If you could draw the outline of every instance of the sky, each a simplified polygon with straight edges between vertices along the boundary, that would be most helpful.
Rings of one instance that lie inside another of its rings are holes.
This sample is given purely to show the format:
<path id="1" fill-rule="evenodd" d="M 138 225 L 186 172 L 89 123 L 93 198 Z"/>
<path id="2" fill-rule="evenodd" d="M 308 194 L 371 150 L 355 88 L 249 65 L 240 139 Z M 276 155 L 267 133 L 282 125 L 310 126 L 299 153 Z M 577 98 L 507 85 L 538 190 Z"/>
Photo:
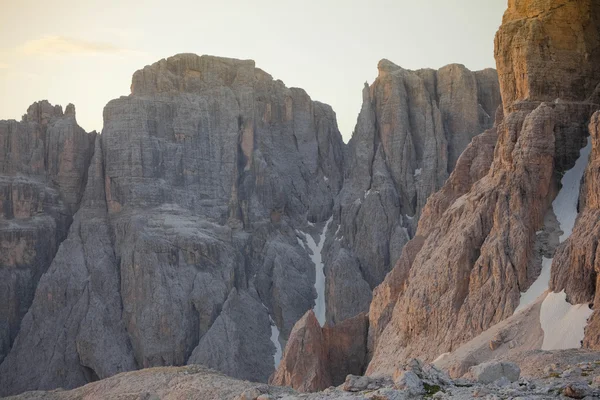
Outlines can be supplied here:
<path id="1" fill-rule="evenodd" d="M 351 137 L 362 102 L 361 92 L 364 82 L 371 83 L 377 77 L 377 62 L 384 57 L 407 69 L 438 68 L 450 63 L 460 63 L 472 70 L 494 67 L 493 41 L 508 0 L 277 0 L 191 0 L 54 0 L 50 3 L 37 0 L 0 0 L 0 119 L 20 119 L 31 103 L 44 99 L 64 107 L 69 103 L 75 103 L 78 123 L 88 131 L 102 129 L 102 111 L 108 101 L 130 93 L 131 77 L 136 70 L 177 53 L 194 53 L 255 60 L 257 66 L 291 87 L 304 88 L 311 98 L 331 105 L 336 113 L 340 130 L 346 141 Z"/>

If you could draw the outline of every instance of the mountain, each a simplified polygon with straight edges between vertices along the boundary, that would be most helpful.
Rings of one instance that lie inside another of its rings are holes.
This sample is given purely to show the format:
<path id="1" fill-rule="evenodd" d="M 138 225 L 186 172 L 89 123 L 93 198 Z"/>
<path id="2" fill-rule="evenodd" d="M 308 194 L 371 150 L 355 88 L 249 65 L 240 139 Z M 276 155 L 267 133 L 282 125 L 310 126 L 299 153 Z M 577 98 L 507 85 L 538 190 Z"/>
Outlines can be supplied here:
<path id="1" fill-rule="evenodd" d="M 22 320 L 32 303 L 37 283 L 49 267 L 61 242 L 65 239 L 74 214 L 78 210 L 87 178 L 87 170 L 94 148 L 95 132 L 87 133 L 77 125 L 74 105 L 68 105 L 64 113 L 61 107 L 42 101 L 31 105 L 20 122 L 13 120 L 0 122 L 0 247 L 0 300 L 0 363 L 5 358 L 17 335 Z"/>
<path id="2" fill-rule="evenodd" d="M 566 284 L 572 289 L 566 298 L 575 304 L 592 301 L 595 277 L 582 258 L 578 267 L 570 264 L 574 250 L 585 242 L 568 238 L 576 217 L 579 179 L 576 171 L 587 163 L 585 147 L 589 136 L 588 124 L 593 113 L 600 107 L 595 89 L 600 81 L 598 58 L 600 54 L 600 6 L 594 1 L 511 1 L 496 37 L 495 52 L 505 115 L 496 127 L 477 138 L 461 156 L 453 173 L 440 191 L 431 197 L 424 209 L 414 238 L 408 245 L 393 270 L 376 290 L 370 312 L 370 343 L 373 356 L 367 373 L 390 373 L 404 360 L 417 356 L 430 361 L 452 350 L 514 314 L 527 292 L 541 275 L 546 258 L 552 265 L 552 289 L 559 292 Z M 593 154 L 582 191 L 591 196 Z M 592 321 L 586 330 L 586 343 L 591 346 L 593 325 Z M 580 226 L 583 234 L 586 217 L 582 214 L 575 225 L 575 232 Z M 570 305 L 550 293 L 546 301 L 557 301 L 569 309 Z M 593 204 L 585 196 L 580 202 L 579 210 Z M 555 323 L 561 325 L 559 315 L 554 315 Z M 561 181 L 568 172 L 572 178 Z M 583 275 L 574 273 L 583 270 L 589 271 Z M 551 335 L 546 326 L 545 335 Z"/>
<path id="3" fill-rule="evenodd" d="M 204 396 L 241 399 L 296 398 L 377 398 L 514 396 L 597 396 L 600 331 L 597 248 L 600 237 L 597 174 L 600 155 L 600 4 L 593 0 L 511 0 L 495 39 L 496 70 L 471 72 L 458 63 L 435 70 L 410 71 L 382 59 L 377 79 L 362 90 L 363 103 L 351 141 L 344 145 L 331 107 L 312 100 L 303 90 L 287 87 L 248 61 L 180 53 L 134 73 L 130 95 L 113 100 L 105 107 L 103 134 L 86 133 L 76 125 L 74 106 L 63 111 L 44 102 L 34 104 L 22 122 L 1 122 L 3 199 L 0 226 L 4 251 L 0 272 L 8 283 L 1 324 L 0 395 L 62 387 L 75 390 L 24 394 L 65 398 L 116 396 L 140 398 Z M 320 391 L 307 396 L 263 384 L 268 381 L 303 391 Z"/>
<path id="4" fill-rule="evenodd" d="M 412 238 L 423 207 L 430 195 L 440 189 L 454 168 L 458 157 L 475 136 L 492 126 L 501 102 L 497 74 L 491 69 L 473 72 L 456 63 L 437 70 L 426 69 L 415 71 L 406 70 L 385 59 L 378 63 L 379 75 L 372 85 L 363 88 L 363 103 L 354 133 L 349 143 L 344 184 L 335 201 L 332 223 L 329 228 L 324 248 L 327 280 L 327 322 L 336 323 L 368 310 L 372 289 L 380 284 L 400 256 L 403 246 Z"/>
<path id="5" fill-rule="evenodd" d="M 301 89 L 288 88 L 249 61 L 181 54 L 148 66 L 134 74 L 130 95 L 111 101 L 104 110 L 104 130 L 94 138 L 76 127 L 72 106 L 63 117 L 58 110 L 32 110 L 24 123 L 2 122 L 0 134 L 23 148 L 16 151 L 3 145 L 4 152 L 37 170 L 14 170 L 24 178 L 5 177 L 5 195 L 13 193 L 15 211 L 4 211 L 3 231 L 14 239 L 1 241 L 12 249 L 10 259 L 21 269 L 3 267 L 1 271 L 16 281 L 21 270 L 30 274 L 27 296 L 8 299 L 20 312 L 7 329 L 8 345 L 2 344 L 8 353 L 0 367 L 0 395 L 36 389 L 71 388 L 124 371 L 157 366 L 201 363 L 239 378 L 265 382 L 276 366 L 276 349 L 284 344 L 295 322 L 316 303 L 315 268 L 305 242 L 310 235 L 316 236 L 329 216 L 343 180 L 344 146 L 331 107 L 314 101 Z M 55 186 L 28 182 L 44 171 Z M 33 262 L 28 246 L 38 248 L 44 265 Z M 56 227 L 56 235 L 41 235 L 42 222 Z M 40 225 L 26 231 L 31 219 L 40 220 Z M 11 284 L 9 294 L 26 292 Z M 14 165 L 5 154 L 2 165 Z M 21 192 L 22 205 L 15 200 Z"/>

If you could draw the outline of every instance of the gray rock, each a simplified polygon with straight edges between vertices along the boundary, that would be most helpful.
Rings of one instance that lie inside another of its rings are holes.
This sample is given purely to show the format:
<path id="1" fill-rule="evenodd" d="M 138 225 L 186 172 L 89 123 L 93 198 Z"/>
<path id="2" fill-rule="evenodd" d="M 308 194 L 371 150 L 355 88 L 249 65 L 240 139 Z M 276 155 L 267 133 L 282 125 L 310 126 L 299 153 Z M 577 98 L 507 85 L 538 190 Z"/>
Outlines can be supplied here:
<path id="1" fill-rule="evenodd" d="M 11 351 L 0 367 L 0 388 L 7 393 L 17 393 L 33 387 L 40 389 L 53 389 L 58 383 L 64 387 L 74 387 L 121 372 L 137 368 L 122 318 L 122 307 L 119 292 L 119 276 L 104 199 L 104 182 L 102 174 L 102 148 L 97 138 L 95 154 L 90 166 L 85 194 L 80 210 L 76 213 L 67 238 L 61 245 L 47 273 L 41 277 L 33 304 L 23 320 L 20 332 Z"/>
<path id="2" fill-rule="evenodd" d="M 41 277 L 48 269 L 61 243 L 66 237 L 73 215 L 77 211 L 84 188 L 87 170 L 93 151 L 95 132 L 88 134 L 77 124 L 74 107 L 70 104 L 65 115 L 60 106 L 52 106 L 47 100 L 31 104 L 21 122 L 13 120 L 0 122 L 0 212 L 0 304 L 0 363 L 6 357 L 20 328 L 21 322 L 33 300 L 36 287 Z"/>
<path id="3" fill-rule="evenodd" d="M 591 395 L 592 391 L 590 387 L 585 383 L 581 382 L 569 383 L 564 389 L 563 394 L 567 397 L 577 399 L 582 399 L 589 395 Z"/>
<path id="4" fill-rule="evenodd" d="M 509 362 L 502 362 L 493 361 L 480 364 L 471 368 L 470 371 L 476 381 L 485 384 L 494 382 L 503 377 L 507 378 L 511 382 L 517 381 L 520 376 L 520 369 L 517 364 Z"/>
<path id="5" fill-rule="evenodd" d="M 406 390 L 413 395 L 420 395 L 425 393 L 424 384 L 414 371 L 403 371 L 394 381 L 395 386 L 399 389 Z"/>
<path id="6" fill-rule="evenodd" d="M 209 330 L 202 338 L 186 363 L 191 364 L 201 364 L 222 372 L 228 375 L 251 381 L 267 381 L 273 366 L 273 355 L 276 349 L 270 339 L 270 328 L 268 312 L 256 298 L 257 296 L 247 292 L 239 292 L 233 289 L 223 307 L 222 311 Z"/>
<path id="7" fill-rule="evenodd" d="M 350 392 L 357 392 L 361 391 L 366 390 L 371 382 L 369 377 L 365 376 L 358 376 L 349 374 L 346 378 L 345 382 L 343 385 L 343 390 Z"/>
<path id="8" fill-rule="evenodd" d="M 497 78 L 493 69 L 472 73 L 461 65 L 449 65 L 437 71 L 431 70 L 408 71 L 383 59 L 378 65 L 379 75 L 373 84 L 363 89 L 363 103 L 354 133 L 348 145 L 347 174 L 342 190 L 335 201 L 334 220 L 329 230 L 326 248 L 329 273 L 341 274 L 335 267 L 340 259 L 352 260 L 346 277 L 353 276 L 354 287 L 367 283 L 371 289 L 381 283 L 400 256 L 403 247 L 414 234 L 420 213 L 429 196 L 440 188 L 454 167 L 458 157 L 474 136 L 493 126 L 496 110 L 501 103 Z M 364 311 L 363 301 L 357 302 L 353 311 L 350 306 L 354 293 L 332 292 L 329 296 L 327 315 L 330 322 L 336 322 Z"/>
<path id="9" fill-rule="evenodd" d="M 582 375 L 582 371 L 581 368 L 577 367 L 572 367 L 562 372 L 561 377 L 564 378 L 580 377 Z"/>
<path id="10" fill-rule="evenodd" d="M 203 362 L 237 377 L 265 381 L 274 368 L 269 315 L 280 330 L 280 343 L 284 343 L 294 323 L 315 304 L 315 268 L 307 251 L 297 243 L 297 230 L 312 230 L 306 222 L 321 223 L 328 219 L 343 180 L 344 146 L 331 107 L 314 101 L 301 89 L 289 89 L 249 61 L 185 54 L 162 60 L 133 74 L 131 95 L 111 101 L 104 109 L 104 128 L 96 147 L 93 185 L 88 181 L 86 199 L 67 237 L 69 214 L 77 212 L 94 143 L 84 146 L 87 135 L 76 126 L 72 106 L 63 117 L 55 117 L 59 110 L 43 106 L 31 110 L 23 125 L 0 123 L 0 137 L 8 130 L 10 137 L 21 138 L 25 128 L 39 137 L 41 126 L 47 127 L 50 149 L 23 146 L 21 165 L 37 169 L 47 152 L 50 156 L 47 173 L 55 185 L 35 191 L 68 220 L 55 222 L 62 235 L 46 235 L 51 244 L 40 243 L 37 278 L 17 277 L 2 279 L 1 294 L 15 292 L 3 282 L 23 282 L 33 299 L 34 284 L 54 258 L 50 272 L 44 276 L 20 334 L 11 322 L 7 341 L 0 322 L 0 358 L 15 334 L 15 345 L 0 368 L 0 395 L 35 389 L 70 388 L 129 369 Z M 37 236 L 54 222 L 48 219 L 38 225 Z M 62 147 L 77 154 L 60 158 L 56 152 Z M 13 190 L 5 189 L 0 178 L 0 194 Z M 53 253 L 66 236 L 55 258 Z"/>

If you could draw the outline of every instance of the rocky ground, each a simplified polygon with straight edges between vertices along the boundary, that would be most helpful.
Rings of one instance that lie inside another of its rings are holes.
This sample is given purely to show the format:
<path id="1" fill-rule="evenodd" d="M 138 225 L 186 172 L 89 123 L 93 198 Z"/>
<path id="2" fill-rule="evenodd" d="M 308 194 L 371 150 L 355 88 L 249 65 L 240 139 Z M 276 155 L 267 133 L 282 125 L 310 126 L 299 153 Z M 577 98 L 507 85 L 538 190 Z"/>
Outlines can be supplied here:
<path id="1" fill-rule="evenodd" d="M 162 367 L 124 373 L 68 391 L 59 389 L 49 392 L 28 392 L 8 399 L 14 400 L 49 399 L 63 400 L 86 399 L 112 399 L 131 400 L 183 399 L 282 400 L 355 399 L 390 400 L 431 398 L 436 399 L 549 399 L 560 398 L 591 399 L 600 397 L 600 353 L 581 350 L 537 351 L 526 353 L 519 364 L 506 361 L 493 361 L 475 366 L 462 378 L 452 379 L 443 371 L 432 365 L 413 359 L 396 371 L 393 377 L 372 377 L 348 375 L 344 384 L 315 393 L 298 393 L 289 388 L 265 385 L 234 379 L 209 369 L 195 365 L 183 367 Z"/>

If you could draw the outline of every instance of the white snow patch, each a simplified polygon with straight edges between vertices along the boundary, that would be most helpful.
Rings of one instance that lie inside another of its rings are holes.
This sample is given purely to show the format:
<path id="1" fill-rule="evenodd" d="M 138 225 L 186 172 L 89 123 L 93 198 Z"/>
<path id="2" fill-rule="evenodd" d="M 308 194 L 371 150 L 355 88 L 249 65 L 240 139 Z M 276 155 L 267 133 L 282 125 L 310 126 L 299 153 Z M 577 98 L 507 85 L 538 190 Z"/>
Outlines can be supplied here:
<path id="1" fill-rule="evenodd" d="M 405 215 L 405 219 L 406 218 L 410 221 L 412 221 L 414 217 L 415 216 L 411 216 Z"/>
<path id="2" fill-rule="evenodd" d="M 276 370 L 281 362 L 282 354 L 282 347 L 280 341 L 279 343 L 280 332 L 277 326 L 269 314 L 269 319 L 271 331 L 270 341 L 271 340 L 275 347 L 276 351 L 274 355 L 274 364 Z M 268 312 L 268 308 L 263 304 L 263 306 Z"/>
<path id="3" fill-rule="evenodd" d="M 448 352 L 440 355 L 431 363 L 435 364 L 437 362 L 442 360 L 449 356 L 452 353 Z"/>
<path id="4" fill-rule="evenodd" d="M 326 176 L 323 177 L 323 178 L 325 182 L 328 182 L 329 180 L 330 179 Z"/>
<path id="5" fill-rule="evenodd" d="M 536 231 L 536 235 L 539 235 L 544 231 L 542 230 L 538 231 Z"/>
<path id="6" fill-rule="evenodd" d="M 365 192 L 363 198 L 364 198 L 368 197 L 371 192 L 371 189 L 370 189 L 366 191 Z"/>
<path id="7" fill-rule="evenodd" d="M 559 293 L 548 293 L 541 305 L 540 316 L 540 322 L 544 335 L 542 350 L 552 350 L 574 348 L 579 348 L 584 335 L 584 331 L 588 319 L 593 312 L 587 304 L 572 305 L 566 301 L 566 293 L 563 291 Z M 591 141 L 589 137 L 587 145 L 580 150 L 580 155 L 573 168 L 565 173 L 561 181 L 562 186 L 560 190 L 552 204 L 554 212 L 558 220 L 560 229 L 564 232 L 558 240 L 562 243 L 570 237 L 577 217 L 577 206 L 579 195 L 580 183 L 587 165 L 591 147 Z M 533 302 L 548 289 L 553 259 L 549 259 L 544 257 L 542 261 L 542 269 L 540 275 L 528 290 L 521 294 L 520 304 L 515 313 L 520 311 Z"/>
<path id="8" fill-rule="evenodd" d="M 416 177 L 420 175 L 421 175 L 422 171 L 422 169 L 420 168 L 416 169 L 415 169 L 414 173 L 414 177 Z"/>
<path id="9" fill-rule="evenodd" d="M 566 293 L 563 291 L 559 293 L 549 293 L 541 306 L 540 315 L 540 321 L 544 334 L 542 350 L 555 350 L 581 347 L 581 341 L 584 337 L 584 329 L 587 324 L 587 320 L 593 312 L 587 304 L 572 305 L 566 301 Z"/>
<path id="10" fill-rule="evenodd" d="M 559 239 L 562 244 L 571 234 L 577 217 L 577 206 L 579 195 L 580 183 L 587 165 L 589 156 L 591 149 L 591 139 L 588 137 L 587 145 L 580 150 L 580 156 L 577 160 L 574 167 L 566 172 L 561 181 L 562 186 L 557 196 L 553 202 L 553 208 L 563 233 Z"/>
<path id="11" fill-rule="evenodd" d="M 533 284 L 529 288 L 526 292 L 521 292 L 520 303 L 516 310 L 515 309 L 515 314 L 524 309 L 531 304 L 535 302 L 537 298 L 545 292 L 548 288 L 550 279 L 551 271 L 552 258 L 542 257 L 542 268 L 539 276 Z"/>
<path id="12" fill-rule="evenodd" d="M 332 219 L 331 217 L 325 225 L 316 242 L 311 235 L 306 235 L 307 245 L 311 252 L 312 252 L 311 259 L 315 265 L 316 278 L 315 283 L 315 287 L 317 294 L 315 302 L 314 312 L 317 319 L 321 326 L 324 326 L 326 317 L 325 298 L 325 282 L 324 265 L 321 253 L 325 240 L 325 233 L 329 224 L 331 223 Z"/>

